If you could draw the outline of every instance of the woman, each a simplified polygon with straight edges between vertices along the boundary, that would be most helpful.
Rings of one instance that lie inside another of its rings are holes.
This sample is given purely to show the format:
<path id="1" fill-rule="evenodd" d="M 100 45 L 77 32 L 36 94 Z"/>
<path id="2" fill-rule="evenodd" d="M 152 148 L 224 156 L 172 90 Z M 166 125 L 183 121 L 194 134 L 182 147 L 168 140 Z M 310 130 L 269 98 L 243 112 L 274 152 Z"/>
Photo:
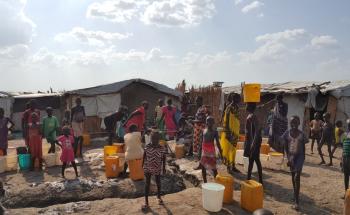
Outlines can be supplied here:
<path id="1" fill-rule="evenodd" d="M 193 146 L 189 153 L 190 157 L 191 155 L 192 157 L 193 153 L 198 153 L 198 159 L 202 158 L 201 157 L 200 155 L 201 151 L 201 145 L 202 141 L 203 131 L 205 128 L 206 117 L 207 117 L 206 109 L 203 105 L 203 98 L 200 96 L 199 95 L 196 99 L 197 112 L 196 113 L 194 123 L 194 131 L 193 142 Z"/>
<path id="2" fill-rule="evenodd" d="M 141 106 L 138 108 L 132 113 L 131 113 L 129 117 L 124 124 L 124 128 L 128 128 L 133 124 L 137 125 L 139 131 L 141 132 L 145 130 L 146 115 L 146 111 L 148 110 L 149 105 L 147 101 L 143 101 Z M 127 133 L 129 132 L 128 130 Z"/>
<path id="3" fill-rule="evenodd" d="M 167 132 L 168 137 L 169 139 L 173 139 L 176 133 L 177 129 L 176 118 L 175 119 L 176 113 L 177 111 L 175 107 L 172 106 L 172 101 L 173 100 L 169 99 L 167 101 L 167 106 L 162 107 L 162 115 L 161 120 L 162 122 L 164 118 L 164 120 Z"/>
<path id="4" fill-rule="evenodd" d="M 224 163 L 227 167 L 228 172 L 240 172 L 235 166 L 236 147 L 238 140 L 240 131 L 239 110 L 239 103 L 241 99 L 240 95 L 236 94 L 230 94 L 228 100 L 232 101 L 227 107 L 224 113 L 224 117 L 223 122 L 224 132 L 222 133 L 220 142 L 221 144 L 223 159 Z"/>

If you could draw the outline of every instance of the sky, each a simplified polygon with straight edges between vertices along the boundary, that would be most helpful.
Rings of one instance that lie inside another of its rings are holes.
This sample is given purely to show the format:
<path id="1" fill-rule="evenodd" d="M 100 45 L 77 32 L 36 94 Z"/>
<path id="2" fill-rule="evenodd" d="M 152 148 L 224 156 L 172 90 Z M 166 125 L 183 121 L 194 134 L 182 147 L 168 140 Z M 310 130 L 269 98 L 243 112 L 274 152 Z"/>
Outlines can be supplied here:
<path id="1" fill-rule="evenodd" d="M 346 0 L 214 0 L 49 0 L 0 0 L 0 91 L 26 91 L 47 90 L 51 87 L 55 90 L 67 90 L 94 86 L 134 78 L 142 78 L 162 83 L 174 87 L 184 79 L 191 85 L 206 85 L 216 81 L 223 81 L 225 86 L 232 86 L 244 81 L 251 82 L 270 83 L 292 81 L 321 81 L 350 79 L 350 1 Z"/>

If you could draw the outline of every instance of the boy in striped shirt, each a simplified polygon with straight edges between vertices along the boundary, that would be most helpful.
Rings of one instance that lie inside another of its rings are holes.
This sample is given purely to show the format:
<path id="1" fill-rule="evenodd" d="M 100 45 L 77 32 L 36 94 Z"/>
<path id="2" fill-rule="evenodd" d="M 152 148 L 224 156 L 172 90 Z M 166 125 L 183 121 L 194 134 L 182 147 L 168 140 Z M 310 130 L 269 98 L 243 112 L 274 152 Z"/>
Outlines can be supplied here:
<path id="1" fill-rule="evenodd" d="M 343 141 L 343 154 L 342 165 L 344 176 L 345 191 L 349 188 L 349 184 L 350 168 L 350 119 L 348 119 L 346 123 L 347 125 L 347 131 L 345 134 Z"/>

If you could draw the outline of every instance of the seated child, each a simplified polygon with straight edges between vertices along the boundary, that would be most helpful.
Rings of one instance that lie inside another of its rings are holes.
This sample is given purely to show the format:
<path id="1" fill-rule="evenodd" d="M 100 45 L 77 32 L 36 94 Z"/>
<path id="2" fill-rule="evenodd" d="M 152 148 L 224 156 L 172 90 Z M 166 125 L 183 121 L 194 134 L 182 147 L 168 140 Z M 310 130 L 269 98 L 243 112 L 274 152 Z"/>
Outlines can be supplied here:
<path id="1" fill-rule="evenodd" d="M 166 156 L 166 148 L 159 145 L 160 135 L 158 131 L 152 131 L 151 136 L 151 143 L 148 144 L 144 150 L 143 163 L 144 172 L 146 180 L 145 185 L 145 205 L 141 206 L 143 211 L 147 211 L 149 208 L 149 204 L 148 199 L 150 187 L 151 179 L 151 175 L 155 176 L 157 187 L 158 193 L 157 191 L 157 196 L 159 204 L 163 204 L 161 197 L 161 184 L 160 177 L 161 173 L 165 174 Z"/>
<path id="2" fill-rule="evenodd" d="M 8 131 L 13 129 L 12 128 L 14 127 L 14 123 L 7 117 L 4 117 L 4 115 L 5 113 L 3 108 L 0 108 L 0 150 L 2 150 L 2 155 L 7 155 L 8 143 Z M 9 123 L 12 126 L 8 127 Z"/>
<path id="3" fill-rule="evenodd" d="M 63 163 L 62 168 L 62 177 L 65 178 L 65 169 L 68 164 L 71 163 L 74 169 L 77 178 L 78 176 L 79 178 L 77 168 L 75 161 L 73 145 L 74 143 L 74 138 L 70 133 L 71 128 L 70 128 L 67 126 L 66 126 L 62 128 L 63 135 L 59 137 L 58 138 L 59 145 L 62 149 L 62 153 L 60 159 L 62 162 Z"/>
<path id="4" fill-rule="evenodd" d="M 292 207 L 296 210 L 299 210 L 299 202 L 300 182 L 300 178 L 305 158 L 305 144 L 309 142 L 306 136 L 299 128 L 300 123 L 300 119 L 298 116 L 294 116 L 291 118 L 290 125 L 291 129 L 286 131 L 282 136 L 282 140 L 284 144 L 285 153 L 287 156 L 288 162 L 287 164 L 290 168 L 292 176 L 292 180 L 294 192 L 295 205 Z"/>
<path id="5" fill-rule="evenodd" d="M 142 147 L 141 138 L 141 132 L 138 131 L 138 128 L 136 124 L 133 124 L 128 127 L 129 132 L 124 136 L 125 146 L 125 157 L 124 174 L 126 173 L 127 167 L 127 161 L 138 159 L 142 159 L 143 157 L 144 151 Z"/>
<path id="6" fill-rule="evenodd" d="M 202 175 L 204 183 L 207 183 L 206 171 L 209 170 L 213 171 L 213 175 L 215 179 L 217 174 L 216 161 L 216 154 L 214 142 L 216 142 L 216 144 L 219 150 L 220 154 L 221 157 L 222 155 L 222 151 L 219 140 L 219 136 L 217 131 L 214 127 L 215 122 L 213 117 L 208 116 L 206 120 L 206 127 L 203 132 L 203 136 L 202 151 L 201 155 L 200 166 L 202 170 Z"/>

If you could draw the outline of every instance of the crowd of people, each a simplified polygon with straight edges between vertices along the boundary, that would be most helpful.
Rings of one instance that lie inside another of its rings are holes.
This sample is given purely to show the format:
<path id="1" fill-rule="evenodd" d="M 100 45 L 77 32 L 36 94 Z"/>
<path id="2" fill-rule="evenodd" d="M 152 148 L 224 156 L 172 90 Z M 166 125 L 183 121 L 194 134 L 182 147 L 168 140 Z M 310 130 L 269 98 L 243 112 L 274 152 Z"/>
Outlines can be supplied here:
<path id="1" fill-rule="evenodd" d="M 121 106 L 118 111 L 105 117 L 104 122 L 108 136 L 108 145 L 116 141 L 125 143 L 125 160 L 143 159 L 143 166 L 146 180 L 144 209 L 148 209 L 148 196 L 151 176 L 154 175 L 157 183 L 159 203 L 162 204 L 160 193 L 160 176 L 165 170 L 165 157 L 168 149 L 161 146 L 159 141 L 174 140 L 179 144 L 184 144 L 188 156 L 197 158 L 198 162 L 197 170 L 201 169 L 204 183 L 207 183 L 207 171 L 212 171 L 214 178 L 217 174 L 217 147 L 219 156 L 227 168 L 227 173 L 234 174 L 240 171 L 235 166 L 236 149 L 240 134 L 241 98 L 239 94 L 230 94 L 227 99 L 221 122 L 215 122 L 207 106 L 203 104 L 203 98 L 199 96 L 195 99 L 196 111 L 191 118 L 185 98 L 180 109 L 173 105 L 173 101 L 160 99 L 154 111 L 154 123 L 146 124 L 146 115 L 150 105 L 146 100 L 134 111 L 129 114 L 127 106 Z M 274 150 L 283 153 L 287 159 L 291 172 L 295 203 L 294 207 L 297 211 L 299 207 L 300 177 L 305 159 L 305 144 L 309 142 L 308 135 L 299 128 L 301 123 L 299 116 L 293 116 L 288 120 L 288 105 L 283 100 L 283 94 L 277 96 L 275 106 L 268 118 L 267 129 L 262 126 L 266 123 L 260 121 L 255 112 L 258 107 L 258 103 L 246 103 L 246 110 L 244 156 L 249 158 L 247 180 L 251 179 L 253 166 L 255 162 L 258 170 L 258 181 L 263 185 L 263 177 L 260 159 L 260 149 L 264 132 L 269 136 L 268 143 Z M 44 137 L 51 146 L 48 153 L 55 153 L 57 144 L 62 150 L 62 177 L 68 164 L 72 164 L 77 177 L 79 176 L 74 158 L 82 157 L 82 148 L 84 128 L 84 122 L 86 118 L 85 109 L 80 98 L 76 98 L 76 106 L 66 113 L 61 126 L 58 120 L 53 114 L 53 108 L 46 107 L 47 116 L 40 121 L 40 114 L 35 100 L 31 100 L 28 104 L 22 118 L 22 127 L 24 140 L 32 159 L 33 169 L 42 165 L 42 140 Z M 324 113 L 322 118 L 318 111 L 310 123 L 311 152 L 313 155 L 314 145 L 316 141 L 319 155 L 321 159 L 320 165 L 326 164 L 322 151 L 323 145 L 327 145 L 329 157 L 329 166 L 333 165 L 332 158 L 338 146 L 343 144 L 343 153 L 342 166 L 344 174 L 345 189 L 349 188 L 350 164 L 350 121 L 348 119 L 345 130 L 341 121 L 337 121 L 334 128 L 329 113 Z M 0 148 L 3 155 L 7 154 L 8 141 L 7 139 L 8 131 L 14 127 L 14 123 L 8 118 L 4 116 L 4 110 L 0 108 Z M 219 133 L 215 127 L 217 123 L 222 123 L 222 132 Z M 145 141 L 145 136 L 150 136 L 149 141 Z M 125 164 L 124 175 L 128 167 Z"/>

